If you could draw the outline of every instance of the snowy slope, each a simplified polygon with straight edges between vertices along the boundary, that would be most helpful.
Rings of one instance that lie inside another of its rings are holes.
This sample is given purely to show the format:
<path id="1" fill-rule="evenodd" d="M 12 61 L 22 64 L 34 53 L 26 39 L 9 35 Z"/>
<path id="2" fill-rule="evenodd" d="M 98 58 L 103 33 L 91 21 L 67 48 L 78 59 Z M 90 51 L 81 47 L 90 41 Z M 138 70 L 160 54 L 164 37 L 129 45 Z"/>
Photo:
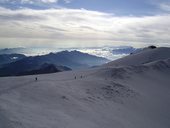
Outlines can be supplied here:
<path id="1" fill-rule="evenodd" d="M 106 66 L 85 70 L 63 72 L 54 74 L 38 75 L 38 81 L 34 80 L 36 76 L 8 77 L 4 78 L 0 78 L 0 128 L 169 128 L 170 126 L 170 85 L 169 87 L 170 79 L 169 80 L 170 72 L 170 61 L 169 57 L 165 57 L 160 60 L 157 59 L 153 62 L 141 65 L 129 66 L 129 65 L 118 67 L 110 66 Z M 161 49 L 156 52 L 165 52 Z M 134 59 L 131 58 L 134 62 L 136 59 L 134 55 Z M 166 54 L 170 52 L 166 50 Z M 142 58 L 142 53 L 139 54 Z M 149 51 L 148 54 L 152 54 Z"/>
<path id="2" fill-rule="evenodd" d="M 161 60 L 165 59 L 170 58 L 170 48 L 162 47 L 154 49 L 144 49 L 144 50 L 131 55 L 129 55 L 123 58 L 121 58 L 117 60 L 111 62 L 105 65 L 110 66 L 121 66 L 134 65 L 138 65 L 148 63 L 154 61 Z"/>

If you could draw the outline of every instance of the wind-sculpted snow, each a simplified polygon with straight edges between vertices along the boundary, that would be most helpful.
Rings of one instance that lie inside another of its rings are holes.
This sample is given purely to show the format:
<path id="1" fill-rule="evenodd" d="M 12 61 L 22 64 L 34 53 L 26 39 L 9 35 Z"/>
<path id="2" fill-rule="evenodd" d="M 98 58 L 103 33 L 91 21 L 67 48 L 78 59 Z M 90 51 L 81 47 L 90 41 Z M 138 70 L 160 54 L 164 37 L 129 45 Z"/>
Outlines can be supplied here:
<path id="1" fill-rule="evenodd" d="M 8 77 L 0 78 L 0 128 L 170 128 L 169 118 L 170 120 L 170 85 L 169 87 L 170 79 L 169 80 L 170 72 L 170 60 L 166 58 L 160 60 L 156 60 L 146 64 L 133 65 L 119 66 L 117 67 L 109 65 L 85 70 L 70 71 L 58 73 L 32 76 L 12 77 Z M 37 77 L 38 81 L 35 81 L 35 77 Z"/>
<path id="2" fill-rule="evenodd" d="M 166 68 L 170 68 L 170 57 L 169 59 L 156 61 L 146 64 L 146 65 L 151 67 L 155 69 L 162 69 L 162 70 Z"/>

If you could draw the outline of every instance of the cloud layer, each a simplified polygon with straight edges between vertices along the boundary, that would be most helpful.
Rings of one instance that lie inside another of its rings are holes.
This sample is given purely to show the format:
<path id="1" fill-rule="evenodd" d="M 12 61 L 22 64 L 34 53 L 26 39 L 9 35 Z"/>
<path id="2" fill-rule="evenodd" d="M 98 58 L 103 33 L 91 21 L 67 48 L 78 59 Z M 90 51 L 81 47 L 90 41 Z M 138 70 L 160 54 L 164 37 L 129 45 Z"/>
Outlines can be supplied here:
<path id="1" fill-rule="evenodd" d="M 25 43 L 26 42 L 31 45 L 33 43 L 38 42 L 42 42 L 42 44 L 46 44 L 50 42 L 58 42 L 62 43 L 67 42 L 74 44 L 76 42 L 86 42 L 90 44 L 93 43 L 117 44 L 122 43 L 132 45 L 145 45 L 152 44 L 167 45 L 170 41 L 170 35 L 169 37 L 170 29 L 170 14 L 159 15 L 138 17 L 132 16 L 116 16 L 113 14 L 105 13 L 97 11 L 91 11 L 83 9 L 70 9 L 64 8 L 56 9 L 36 10 L 25 8 L 24 9 L 12 10 L 0 7 L 0 44 L 2 47 L 3 43 L 10 42 L 18 43 L 26 39 Z M 58 2 L 55 0 L 40 0 L 43 2 Z M 27 0 L 21 0 L 26 2 Z"/>

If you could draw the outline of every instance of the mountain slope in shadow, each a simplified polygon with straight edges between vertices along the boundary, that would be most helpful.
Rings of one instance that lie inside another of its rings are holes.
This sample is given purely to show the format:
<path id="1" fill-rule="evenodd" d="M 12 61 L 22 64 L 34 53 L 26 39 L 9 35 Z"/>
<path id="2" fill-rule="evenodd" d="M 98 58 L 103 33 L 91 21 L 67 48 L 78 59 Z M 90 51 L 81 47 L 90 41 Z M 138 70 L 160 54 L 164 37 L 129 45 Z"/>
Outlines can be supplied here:
<path id="1" fill-rule="evenodd" d="M 25 55 L 21 54 L 0 54 L 0 67 L 3 67 L 3 65 L 8 64 L 14 62 L 15 62 L 22 59 L 26 57 Z"/>
<path id="2" fill-rule="evenodd" d="M 80 69 L 103 64 L 110 61 L 104 58 L 95 56 L 89 54 L 83 53 L 76 51 L 70 51 L 72 52 L 67 51 L 63 51 L 61 52 L 55 53 L 51 53 L 46 55 L 29 57 L 24 58 L 19 60 L 15 62 L 10 63 L 5 65 L 4 67 L 0 68 L 0 76 L 8 76 L 17 75 L 23 72 L 27 72 L 29 71 L 36 70 L 40 69 L 42 65 L 46 63 L 55 65 L 57 67 L 61 66 L 66 67 L 69 69 Z"/>

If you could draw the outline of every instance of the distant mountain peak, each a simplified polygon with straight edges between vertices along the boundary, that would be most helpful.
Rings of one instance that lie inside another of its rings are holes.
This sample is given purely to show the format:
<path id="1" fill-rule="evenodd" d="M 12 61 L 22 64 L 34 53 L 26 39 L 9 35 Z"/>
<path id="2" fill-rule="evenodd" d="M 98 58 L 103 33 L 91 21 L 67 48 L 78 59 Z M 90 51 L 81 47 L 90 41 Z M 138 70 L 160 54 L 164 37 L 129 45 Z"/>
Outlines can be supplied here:
<path id="1" fill-rule="evenodd" d="M 77 51 L 63 51 L 61 52 L 55 53 L 51 53 L 44 55 L 34 56 L 26 57 L 17 61 L 5 65 L 4 67 L 0 68 L 0 76 L 3 76 L 20 74 L 20 72 L 26 72 L 28 73 L 30 71 L 35 72 L 42 67 L 43 68 L 47 68 L 45 67 L 50 65 L 48 64 L 52 64 L 61 69 L 61 71 L 63 71 L 73 69 L 79 69 L 88 68 L 94 66 L 101 65 L 109 61 L 110 60 L 104 59 L 106 58 L 99 57 L 85 53 L 84 53 Z M 51 66 L 52 68 L 52 65 Z M 21 68 L 18 68 L 19 67 Z"/>

